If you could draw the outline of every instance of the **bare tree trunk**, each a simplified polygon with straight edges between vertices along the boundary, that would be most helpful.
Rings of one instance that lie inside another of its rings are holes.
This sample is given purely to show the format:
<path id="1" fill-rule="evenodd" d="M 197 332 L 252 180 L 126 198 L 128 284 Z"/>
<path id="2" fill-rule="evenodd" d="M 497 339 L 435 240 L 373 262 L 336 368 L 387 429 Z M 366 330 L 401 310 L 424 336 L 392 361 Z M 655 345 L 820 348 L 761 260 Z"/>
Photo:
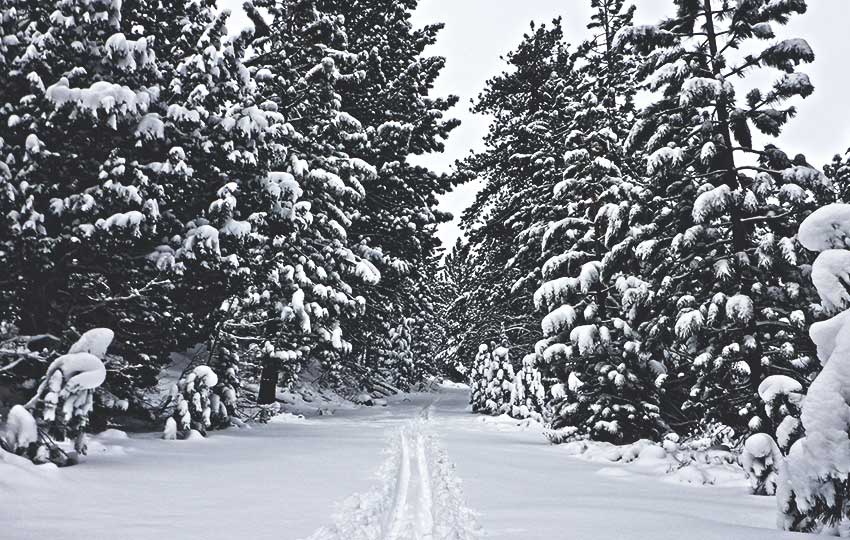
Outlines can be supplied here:
<path id="1" fill-rule="evenodd" d="M 261 378 L 257 401 L 259 405 L 273 404 L 276 400 L 277 385 L 279 377 L 279 369 L 278 360 L 273 358 L 266 358 L 263 363 Z"/>

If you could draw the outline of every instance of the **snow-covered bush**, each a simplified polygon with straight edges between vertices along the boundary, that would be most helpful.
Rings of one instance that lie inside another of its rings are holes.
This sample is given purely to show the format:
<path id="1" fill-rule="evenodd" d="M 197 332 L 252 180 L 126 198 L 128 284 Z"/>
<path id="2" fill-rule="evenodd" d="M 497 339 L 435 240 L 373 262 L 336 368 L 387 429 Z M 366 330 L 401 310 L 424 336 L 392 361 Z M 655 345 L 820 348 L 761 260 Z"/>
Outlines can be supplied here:
<path id="1" fill-rule="evenodd" d="M 24 407 L 20 405 L 15 405 L 10 410 L 5 422 L 5 429 L 0 440 L 0 447 L 10 452 L 27 457 L 35 462 L 43 462 L 47 460 L 47 453 L 45 447 L 39 443 L 39 438 L 37 422 L 30 412 Z"/>
<path id="2" fill-rule="evenodd" d="M 208 366 L 202 365 L 195 368 L 178 381 L 173 390 L 175 397 L 175 409 L 173 415 L 167 419 L 163 434 L 164 439 L 187 438 L 193 430 L 205 435 L 208 428 L 223 427 L 229 423 L 229 413 L 225 402 L 212 390 L 219 384 L 219 379 L 215 372 Z"/>
<path id="3" fill-rule="evenodd" d="M 500 346 L 493 349 L 491 366 L 490 369 L 493 376 L 489 378 L 486 392 L 487 398 L 487 409 L 494 414 L 502 414 L 511 411 L 511 398 L 513 391 L 513 383 L 515 375 L 508 348 Z"/>
<path id="4" fill-rule="evenodd" d="M 780 465 L 783 458 L 782 454 L 772 437 L 764 433 L 757 433 L 750 436 L 744 444 L 741 455 L 741 463 L 750 482 L 752 493 L 756 495 L 774 495 L 776 491 L 777 477 L 777 469 Z"/>
<path id="5" fill-rule="evenodd" d="M 57 358 L 50 364 L 33 398 L 25 406 L 35 412 L 34 416 L 49 435 L 60 441 L 69 437 L 74 439 L 74 449 L 83 455 L 86 451 L 85 432 L 93 405 L 94 391 L 106 380 L 106 369 L 102 360 L 115 335 L 110 329 L 96 328 L 83 334 L 77 342 L 70 348 L 68 353 Z"/>
<path id="6" fill-rule="evenodd" d="M 511 409 L 511 399 L 514 376 L 514 370 L 510 362 L 508 349 L 504 347 L 496 347 L 493 343 L 489 345 L 481 344 L 470 373 L 471 405 L 473 412 L 481 412 L 487 414 L 501 414 L 507 412 Z"/>
<path id="7" fill-rule="evenodd" d="M 802 404 L 804 397 L 802 393 L 803 387 L 799 382 L 785 375 L 773 375 L 766 378 L 759 386 L 759 394 L 765 406 L 765 412 L 775 430 L 776 443 L 785 455 L 790 448 L 802 435 L 802 426 L 799 419 Z"/>
<path id="8" fill-rule="evenodd" d="M 850 524 L 850 414 L 850 314 L 847 289 L 850 282 L 850 204 L 831 204 L 814 212 L 799 226 L 799 241 L 808 249 L 820 253 L 813 265 L 811 274 L 825 311 L 834 314 L 832 318 L 812 324 L 809 333 L 823 368 L 810 387 L 802 407 L 801 420 L 805 435 L 793 444 L 781 470 L 777 494 L 780 527 L 787 530 L 812 531 L 836 527 L 845 531 Z"/>
<path id="9" fill-rule="evenodd" d="M 523 359 L 521 368 L 517 371 L 512 384 L 511 405 L 510 415 L 516 418 L 531 418 L 538 421 L 543 421 L 546 393 L 540 371 L 537 366 L 537 354 L 527 354 Z"/>

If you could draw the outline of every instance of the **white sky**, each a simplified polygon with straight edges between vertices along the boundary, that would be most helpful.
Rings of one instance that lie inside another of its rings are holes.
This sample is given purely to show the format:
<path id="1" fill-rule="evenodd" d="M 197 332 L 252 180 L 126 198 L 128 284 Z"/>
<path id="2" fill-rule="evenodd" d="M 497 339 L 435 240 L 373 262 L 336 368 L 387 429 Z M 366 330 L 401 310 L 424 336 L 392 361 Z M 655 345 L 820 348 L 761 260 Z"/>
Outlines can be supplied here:
<path id="1" fill-rule="evenodd" d="M 488 118 L 469 113 L 470 100 L 481 92 L 487 79 L 502 72 L 505 66 L 500 57 L 518 45 L 531 20 L 547 23 L 557 16 L 563 16 L 567 40 L 575 45 L 587 36 L 586 26 L 591 12 L 588 0 L 422 0 L 413 22 L 419 26 L 436 22 L 446 23 L 437 43 L 426 52 L 447 57 L 446 67 L 436 84 L 435 95 L 457 94 L 461 102 L 449 113 L 462 120 L 462 125 L 453 132 L 443 153 L 419 157 L 415 160 L 438 171 L 448 171 L 456 160 L 467 155 L 471 149 L 482 149 L 482 136 L 487 132 Z M 780 37 L 802 37 L 809 41 L 816 54 L 816 61 L 800 70 L 810 75 L 816 89 L 813 95 L 798 104 L 798 117 L 790 122 L 780 140 L 781 146 L 788 154 L 804 153 L 813 165 L 820 166 L 828 162 L 835 153 L 843 153 L 850 145 L 850 78 L 847 73 L 850 56 L 850 0 L 809 0 L 809 13 L 794 17 L 789 25 L 778 32 Z M 456 215 L 455 221 L 441 226 L 438 233 L 445 246 L 450 247 L 461 233 L 456 222 L 460 214 L 472 201 L 480 186 L 478 182 L 471 182 L 456 189 L 441 199 L 441 208 Z M 669 0 L 634 0 L 638 7 L 636 24 L 653 23 L 673 12 L 673 2 Z M 231 9 L 233 16 L 227 25 L 234 29 L 249 24 L 241 9 L 242 0 L 221 0 L 221 5 Z M 778 76 L 774 73 L 758 83 L 768 83 Z"/>
<path id="2" fill-rule="evenodd" d="M 514 48 L 528 29 L 528 21 L 547 22 L 559 15 L 563 17 L 568 42 L 579 43 L 586 35 L 586 26 L 591 11 L 587 0 L 422 0 L 414 19 L 417 26 L 440 21 L 446 25 L 437 42 L 427 53 L 447 57 L 447 65 L 436 85 L 435 95 L 452 93 L 460 96 L 460 103 L 451 113 L 464 123 L 451 134 L 445 153 L 425 156 L 417 161 L 439 171 L 448 171 L 456 159 L 462 158 L 472 149 L 482 149 L 481 139 L 487 130 L 488 118 L 469 113 L 469 99 L 478 96 L 487 79 L 503 71 L 504 65 L 499 57 Z M 813 165 L 820 166 L 828 162 L 835 153 L 843 153 L 850 145 L 850 100 L 847 67 L 850 62 L 850 0 L 810 0 L 808 13 L 793 19 L 778 37 L 802 37 L 809 41 L 816 54 L 816 62 L 800 70 L 810 75 L 816 89 L 813 95 L 798 104 L 798 117 L 790 122 L 780 140 L 782 148 L 790 154 L 804 153 Z M 480 184 L 473 182 L 462 186 L 442 198 L 441 208 L 456 215 L 455 222 L 440 226 L 439 235 L 448 248 L 460 234 L 456 217 L 473 201 Z M 638 7 L 636 23 L 652 23 L 673 12 L 673 2 L 669 0 L 634 0 Z"/>

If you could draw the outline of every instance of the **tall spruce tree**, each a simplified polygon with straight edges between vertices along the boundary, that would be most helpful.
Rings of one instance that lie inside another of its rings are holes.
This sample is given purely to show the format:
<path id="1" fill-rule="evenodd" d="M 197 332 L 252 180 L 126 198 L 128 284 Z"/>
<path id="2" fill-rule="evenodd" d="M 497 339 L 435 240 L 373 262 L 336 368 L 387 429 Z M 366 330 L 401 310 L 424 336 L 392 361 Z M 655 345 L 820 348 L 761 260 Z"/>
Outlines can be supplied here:
<path id="1" fill-rule="evenodd" d="M 637 273 L 631 278 L 651 285 L 651 314 L 640 327 L 644 350 L 667 369 L 670 383 L 664 396 L 670 423 L 681 431 L 702 421 L 720 421 L 741 431 L 768 429 L 757 395 L 758 385 L 770 374 L 786 374 L 805 384 L 815 365 L 811 358 L 812 348 L 803 330 L 814 315 L 810 307 L 814 292 L 803 277 L 808 260 L 795 239 L 795 226 L 827 187 L 824 176 L 799 157 L 793 160 L 771 144 L 759 150 L 753 140 L 753 130 L 775 137 L 796 111 L 785 104 L 789 99 L 809 96 L 814 89 L 807 76 L 796 71 L 797 64 L 813 61 L 814 53 L 803 39 L 763 42 L 774 38 L 774 27 L 786 23 L 790 16 L 807 10 L 803 0 L 724 2 L 717 0 L 676 0 L 677 14 L 657 25 L 628 27 L 620 33 L 620 43 L 631 51 L 645 55 L 641 76 L 653 100 L 641 113 L 626 142 L 627 150 L 641 149 L 647 153 L 645 207 L 630 220 Z M 752 71 L 770 67 L 783 73 L 768 91 L 753 89 L 741 100 L 736 92 Z"/>
<path id="2" fill-rule="evenodd" d="M 444 115 L 458 101 L 456 96 L 432 97 L 433 84 L 445 65 L 445 58 L 425 55 L 425 49 L 435 43 L 443 24 L 433 24 L 418 29 L 410 22 L 419 0 L 363 0 L 356 2 L 327 0 L 320 3 L 321 9 L 344 17 L 349 50 L 360 58 L 364 77 L 340 93 L 345 107 L 363 126 L 364 139 L 349 139 L 346 149 L 353 156 L 371 163 L 376 168 L 377 176 L 364 183 L 365 195 L 352 222 L 350 240 L 358 253 L 368 257 L 380 269 L 382 281 L 363 290 L 367 305 L 366 313 L 356 323 L 354 347 L 350 360 L 368 374 L 386 361 L 384 351 L 396 351 L 399 343 L 389 334 L 409 320 L 420 330 L 411 334 L 407 345 L 421 349 L 423 363 L 435 353 L 416 336 L 434 331 L 430 317 L 432 298 L 428 298 L 429 264 L 440 244 L 435 234 L 435 227 L 449 216 L 437 210 L 437 195 L 447 191 L 451 179 L 415 164 L 415 156 L 443 151 L 445 138 L 459 122 Z"/>
<path id="3" fill-rule="evenodd" d="M 340 358 L 352 349 L 342 327 L 348 319 L 361 315 L 367 301 L 356 287 L 377 284 L 381 274 L 368 258 L 372 248 L 364 243 L 359 250 L 352 249 L 348 231 L 365 192 L 364 184 L 378 176 L 375 167 L 347 152 L 348 145 L 364 139 L 362 124 L 344 109 L 344 90 L 361 83 L 365 75 L 359 67 L 360 57 L 349 51 L 343 16 L 322 10 L 320 1 L 289 2 L 269 0 L 245 5 L 256 26 L 256 39 L 252 42 L 253 56 L 246 61 L 259 81 L 259 92 L 284 122 L 281 136 L 290 131 L 274 167 L 279 171 L 267 180 L 278 187 L 272 190 L 286 193 L 284 205 L 272 201 L 276 219 L 268 224 L 268 234 L 253 256 L 256 280 L 243 298 L 238 299 L 237 312 L 246 314 L 233 322 L 232 330 L 237 336 L 245 332 L 258 346 L 253 350 L 262 368 L 259 402 L 273 403 L 280 372 L 293 376 L 306 361 L 317 360 L 328 373 L 338 373 Z M 265 8 L 269 17 L 260 13 L 257 8 Z"/>
<path id="4" fill-rule="evenodd" d="M 125 362 L 111 364 L 105 389 L 129 394 L 131 389 L 150 385 L 168 352 L 198 341 L 198 334 L 191 335 L 170 296 L 175 283 L 152 260 L 163 240 L 182 233 L 185 213 L 171 204 L 181 188 L 196 193 L 186 183 L 193 175 L 193 166 L 203 169 L 207 156 L 186 159 L 184 146 L 205 143 L 197 133 L 187 134 L 170 113 L 188 109 L 169 83 L 177 66 L 158 59 L 154 41 L 141 26 L 130 24 L 137 12 L 113 2 L 67 1 L 45 10 L 30 2 L 17 12 L 21 49 L 7 57 L 2 117 L 9 127 L 5 160 L 10 169 L 5 184 L 3 243 L 4 268 L 14 283 L 4 300 L 3 313 L 26 334 L 51 333 L 72 339 L 91 326 L 109 326 L 117 332 L 115 351 Z M 214 13 L 208 9 L 183 27 L 187 39 L 196 39 L 216 25 Z M 236 58 L 224 54 L 222 62 Z M 223 29 L 224 18 L 216 23 Z"/>
<path id="5" fill-rule="evenodd" d="M 613 46 L 617 32 L 632 23 L 634 8 L 625 8 L 622 0 L 593 0 L 593 18 L 588 27 L 594 35 L 577 49 L 578 80 L 567 98 L 573 113 L 564 129 L 562 179 L 551 190 L 553 212 L 539 244 L 545 261 L 540 270 L 542 282 L 534 297 L 536 307 L 544 313 L 541 326 L 545 337 L 536 345 L 547 374 L 560 382 L 553 389 L 550 439 L 557 442 L 580 436 L 623 443 L 658 435 L 666 429 L 658 413 L 657 366 L 644 354 L 634 329 L 641 313 L 633 308 L 641 285 L 628 281 L 624 259 L 634 245 L 629 234 L 629 219 L 644 209 L 638 171 L 639 153 L 626 153 L 621 146 L 635 118 L 634 93 L 635 57 Z"/>
<path id="6" fill-rule="evenodd" d="M 461 163 L 461 176 L 480 178 L 485 183 L 472 206 L 465 211 L 462 223 L 469 235 L 469 245 L 463 248 L 464 264 L 470 269 L 460 296 L 456 301 L 462 303 L 466 320 L 460 326 L 453 348 L 457 360 L 465 364 L 474 356 L 479 344 L 501 339 L 503 332 L 514 349 L 512 356 L 521 358 L 533 349 L 534 344 L 541 336 L 531 299 L 539 267 L 539 248 L 535 241 L 543 234 L 545 220 L 554 209 L 549 200 L 563 162 L 563 138 L 566 126 L 577 110 L 566 101 L 576 80 L 574 61 L 565 43 L 560 18 L 547 25 L 532 25 L 520 45 L 505 58 L 510 69 L 490 80 L 473 108 L 474 112 L 492 115 L 493 119 L 485 139 L 486 149 Z"/>

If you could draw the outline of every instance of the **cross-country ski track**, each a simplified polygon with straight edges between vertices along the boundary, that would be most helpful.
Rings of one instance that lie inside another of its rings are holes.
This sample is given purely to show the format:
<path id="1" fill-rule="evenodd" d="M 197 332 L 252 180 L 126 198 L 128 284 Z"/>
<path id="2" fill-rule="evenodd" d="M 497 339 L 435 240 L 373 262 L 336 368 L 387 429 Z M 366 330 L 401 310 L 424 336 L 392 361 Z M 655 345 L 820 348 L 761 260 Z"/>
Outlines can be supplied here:
<path id="1" fill-rule="evenodd" d="M 379 475 L 379 485 L 369 493 L 352 495 L 343 505 L 332 526 L 319 529 L 308 540 L 472 540 L 480 537 L 479 527 L 473 513 L 464 506 L 461 490 L 445 451 L 435 440 L 430 431 L 431 404 L 422 409 L 418 417 L 400 428 L 391 438 L 388 455 Z"/>

